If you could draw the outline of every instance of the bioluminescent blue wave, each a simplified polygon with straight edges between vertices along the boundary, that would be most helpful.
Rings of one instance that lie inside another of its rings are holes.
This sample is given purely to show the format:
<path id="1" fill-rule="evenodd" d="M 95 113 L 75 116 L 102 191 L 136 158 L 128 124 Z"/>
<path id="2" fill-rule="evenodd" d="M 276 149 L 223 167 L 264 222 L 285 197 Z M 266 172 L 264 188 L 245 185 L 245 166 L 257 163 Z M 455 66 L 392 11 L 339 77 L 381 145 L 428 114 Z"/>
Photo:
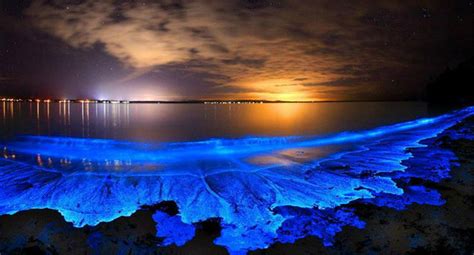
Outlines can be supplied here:
<path id="1" fill-rule="evenodd" d="M 319 236 L 325 245 L 330 245 L 335 235 L 344 226 L 364 227 L 364 223 L 349 209 L 342 206 L 356 200 L 381 206 L 388 206 L 400 210 L 412 203 L 440 205 L 444 202 L 437 191 L 421 186 L 409 185 L 410 178 L 421 178 L 437 182 L 448 176 L 452 160 L 456 158 L 451 152 L 441 148 L 423 150 L 432 138 L 457 122 L 473 114 L 474 108 L 467 108 L 438 117 L 422 119 L 363 131 L 353 131 L 321 137 L 251 137 L 239 139 L 215 139 L 193 142 L 152 144 L 107 140 L 33 136 L 21 137 L 4 143 L 4 158 L 0 160 L 0 214 L 8 214 L 36 208 L 47 208 L 57 210 L 75 226 L 94 225 L 132 214 L 144 205 L 152 205 L 165 201 L 174 201 L 179 209 L 179 215 L 171 216 L 158 210 L 152 217 L 157 223 L 157 236 L 164 238 L 163 245 L 182 245 L 194 237 L 194 224 L 212 218 L 221 218 L 222 235 L 215 240 L 216 244 L 225 246 L 231 253 L 244 253 L 250 250 L 267 247 L 276 242 L 292 242 L 307 235 Z"/>

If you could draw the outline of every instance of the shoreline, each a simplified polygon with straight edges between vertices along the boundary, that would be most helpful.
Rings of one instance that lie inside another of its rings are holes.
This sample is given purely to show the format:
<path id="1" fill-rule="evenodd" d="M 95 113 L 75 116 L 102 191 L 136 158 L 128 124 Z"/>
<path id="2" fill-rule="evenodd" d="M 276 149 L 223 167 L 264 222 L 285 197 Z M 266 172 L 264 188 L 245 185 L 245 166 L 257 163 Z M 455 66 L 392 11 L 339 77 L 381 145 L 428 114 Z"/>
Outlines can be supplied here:
<path id="1" fill-rule="evenodd" d="M 385 207 L 381 207 L 356 202 L 350 203 L 347 207 L 355 209 L 355 213 L 367 224 L 365 228 L 344 227 L 336 236 L 334 246 L 324 247 L 318 237 L 308 237 L 298 240 L 293 244 L 273 244 L 269 249 L 253 251 L 248 254 L 301 254 L 305 253 L 330 254 L 384 252 L 382 253 L 432 253 L 447 252 L 451 254 L 461 254 L 473 252 L 474 246 L 474 215 L 473 211 L 474 191 L 469 187 L 474 187 L 474 140 L 452 140 L 445 134 L 450 132 L 474 134 L 474 117 L 469 117 L 458 124 L 444 131 L 436 140 L 437 144 L 449 149 L 457 155 L 460 165 L 451 169 L 449 178 L 437 183 L 416 180 L 439 191 L 446 202 L 441 206 L 410 204 L 407 209 L 399 211 Z M 0 253 L 21 254 L 31 252 L 67 254 L 86 254 L 102 251 L 116 253 L 120 251 L 172 254 L 227 254 L 225 249 L 212 243 L 213 239 L 219 235 L 220 229 L 217 219 L 211 219 L 198 225 L 195 238 L 182 247 L 171 246 L 165 247 L 157 247 L 161 240 L 155 236 L 155 223 L 151 217 L 156 209 L 174 213 L 177 209 L 173 207 L 173 203 L 161 203 L 155 206 L 143 208 L 128 217 L 121 217 L 111 222 L 103 223 L 93 227 L 74 228 L 71 223 L 65 222 L 63 218 L 57 211 L 46 209 L 29 210 L 10 215 L 0 216 Z"/>
<path id="2" fill-rule="evenodd" d="M 76 98 L 66 99 L 60 99 L 56 98 L 52 99 L 44 98 L 4 98 L 0 98 L 0 102 L 17 103 L 25 102 L 26 103 L 88 103 L 93 104 L 97 103 L 102 104 L 267 104 L 290 103 L 304 103 L 302 104 L 311 103 L 359 103 L 382 102 L 415 102 L 431 104 L 440 106 L 457 107 L 466 107 L 473 104 L 441 104 L 415 98 L 409 99 L 364 100 L 276 100 L 240 99 L 201 99 L 179 100 L 138 100 L 116 99 L 80 99 Z"/>

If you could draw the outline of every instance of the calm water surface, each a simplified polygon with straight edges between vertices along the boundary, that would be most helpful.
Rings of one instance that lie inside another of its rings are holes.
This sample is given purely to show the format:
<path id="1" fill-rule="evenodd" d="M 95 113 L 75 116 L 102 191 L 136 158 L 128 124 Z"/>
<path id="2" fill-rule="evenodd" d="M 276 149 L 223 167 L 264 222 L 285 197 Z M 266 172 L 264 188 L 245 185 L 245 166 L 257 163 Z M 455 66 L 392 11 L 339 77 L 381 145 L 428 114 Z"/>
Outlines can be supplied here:
<path id="1" fill-rule="evenodd" d="M 1 102 L 0 107 L 0 130 L 3 139 L 18 135 L 36 135 L 104 138 L 137 141 L 178 141 L 201 140 L 217 137 L 234 138 L 249 136 L 280 136 L 303 135 L 320 135 L 344 131 L 365 129 L 414 119 L 431 115 L 426 104 L 418 102 L 378 102 L 356 103 L 303 103 L 208 105 L 202 104 L 139 104 L 47 103 L 25 102 L 19 103 Z"/>

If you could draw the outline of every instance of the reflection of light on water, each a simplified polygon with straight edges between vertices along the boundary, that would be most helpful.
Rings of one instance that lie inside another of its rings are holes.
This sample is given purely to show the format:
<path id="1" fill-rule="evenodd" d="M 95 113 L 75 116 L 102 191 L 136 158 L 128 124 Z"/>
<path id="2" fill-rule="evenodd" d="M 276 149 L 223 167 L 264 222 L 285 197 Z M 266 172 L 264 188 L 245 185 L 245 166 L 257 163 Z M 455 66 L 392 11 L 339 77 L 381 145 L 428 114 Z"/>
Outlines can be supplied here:
<path id="1" fill-rule="evenodd" d="M 278 136 L 316 134 L 325 134 L 335 131 L 340 131 L 344 126 L 349 129 L 358 128 L 369 128 L 381 123 L 394 123 L 397 119 L 403 121 L 409 116 L 422 116 L 426 114 L 424 107 L 421 113 L 417 107 L 406 107 L 402 113 L 395 113 L 382 110 L 368 120 L 367 106 L 359 107 L 355 103 L 352 108 L 339 104 L 264 104 L 245 105 L 241 104 L 215 105 L 151 104 L 115 104 L 89 103 L 89 132 L 87 132 L 86 105 L 84 105 L 84 137 L 90 136 L 105 138 L 119 138 L 140 141 L 148 140 L 161 141 L 178 141 L 201 139 L 212 137 L 240 137 L 248 135 L 261 136 Z M 14 102 L 14 120 L 11 120 L 11 106 L 8 100 L 0 115 L 4 122 L 3 135 L 7 137 L 18 133 L 47 135 L 47 103 L 42 101 L 37 102 L 33 101 Z M 71 136 L 82 137 L 82 104 L 71 102 L 50 102 L 49 119 L 51 135 Z M 27 115 L 20 116 L 20 103 L 25 108 L 22 112 Z M 53 104 L 62 104 L 61 111 Z M 357 117 L 358 113 L 362 115 L 359 122 Z M 4 102 L 0 102 L 1 108 Z"/>
<path id="2" fill-rule="evenodd" d="M 6 104 L 4 100 L 2 103 L 3 122 L 4 126 L 6 125 Z"/>
<path id="3" fill-rule="evenodd" d="M 90 111 L 89 104 L 90 106 L 89 102 L 83 101 L 81 101 L 81 110 L 82 134 L 83 137 L 89 137 L 90 135 L 89 130 L 89 109 Z"/>
<path id="4" fill-rule="evenodd" d="M 132 161 L 136 164 L 165 164 L 172 173 L 176 169 L 180 171 L 185 171 L 191 174 L 197 174 L 192 170 L 197 168 L 203 171 L 214 171 L 222 167 L 219 171 L 223 171 L 229 168 L 226 164 L 241 166 L 248 165 L 247 163 L 258 165 L 279 164 L 302 164 L 328 155 L 344 149 L 352 148 L 352 144 L 371 139 L 375 139 L 398 132 L 402 132 L 428 125 L 437 124 L 432 128 L 447 125 L 455 118 L 447 115 L 438 118 L 426 119 L 421 119 L 414 121 L 360 132 L 340 133 L 335 135 L 322 137 L 254 137 L 239 139 L 214 139 L 192 142 L 163 143 L 158 145 L 122 142 L 111 140 L 83 139 L 54 137 L 25 137 L 9 144 L 15 151 L 33 154 L 37 152 L 42 155 L 58 158 L 64 157 L 64 152 L 68 151 L 67 156 L 76 160 L 82 160 L 88 170 L 96 163 L 99 167 L 109 160 L 111 161 L 114 168 L 128 161 Z M 83 111 L 84 121 L 88 122 L 88 108 L 84 106 Z M 113 109 L 113 114 L 118 114 L 118 109 Z M 459 114 L 471 114 L 466 111 Z M 428 129 L 427 133 L 432 132 Z"/>
<path id="5" fill-rule="evenodd" d="M 91 136 L 89 134 L 89 132 L 90 128 L 89 130 L 90 124 L 89 126 L 90 121 L 89 114 L 90 109 L 89 104 L 86 104 L 86 123 L 87 133 L 87 137 Z"/>
<path id="6" fill-rule="evenodd" d="M 32 102 L 30 101 L 28 102 L 29 108 L 29 115 L 31 119 L 33 115 L 33 111 L 32 107 L 33 109 Z"/>
<path id="7" fill-rule="evenodd" d="M 308 163 L 308 162 L 323 158 L 339 151 L 348 150 L 352 146 L 325 146 L 313 148 L 311 147 L 301 148 L 292 148 L 284 150 L 278 152 L 273 155 L 266 155 L 253 157 L 248 160 L 248 162 L 258 165 L 262 165 L 281 164 L 285 165 L 298 164 Z"/>
<path id="8" fill-rule="evenodd" d="M 46 110 L 47 120 L 51 119 L 50 118 L 50 102 L 48 102 L 50 101 L 46 102 Z"/>
<path id="9" fill-rule="evenodd" d="M 69 128 L 71 125 L 71 120 L 70 107 L 70 103 L 68 103 L 67 106 L 67 122 Z"/>
<path id="10" fill-rule="evenodd" d="M 36 159 L 36 163 L 37 161 L 38 166 L 43 166 L 43 162 L 40 154 L 37 154 Z"/>
<path id="11" fill-rule="evenodd" d="M 112 104 L 112 126 L 115 127 L 117 126 L 117 115 L 118 117 L 117 112 L 118 112 L 117 107 L 118 105 L 116 104 Z"/>
<path id="12" fill-rule="evenodd" d="M 12 102 L 9 103 L 10 113 L 10 118 L 13 119 L 14 117 L 14 103 Z"/>
<path id="13" fill-rule="evenodd" d="M 1 110 L 0 115 L 2 125 L 2 129 L 4 137 L 7 137 L 13 134 L 23 133 L 34 134 L 50 134 L 57 131 L 54 127 L 60 126 L 59 130 L 62 134 L 66 135 L 70 134 L 71 120 L 71 105 L 70 101 L 62 100 L 55 102 L 48 100 L 43 101 L 39 100 L 30 100 L 26 101 L 4 101 L 0 103 Z M 85 125 L 87 123 L 87 115 L 84 116 Z"/>
<path id="14" fill-rule="evenodd" d="M 103 104 L 103 124 L 104 130 L 106 129 L 107 125 L 106 126 L 107 122 L 107 109 L 108 111 L 107 107 L 108 108 L 106 104 Z"/>
<path id="15" fill-rule="evenodd" d="M 47 129 L 47 133 L 50 134 L 50 100 L 44 102 L 46 102 L 46 113 Z"/>
<path id="16" fill-rule="evenodd" d="M 39 122 L 40 116 L 40 102 L 36 102 L 36 118 Z"/>
<path id="17" fill-rule="evenodd" d="M 63 110 L 63 106 L 62 102 L 59 102 L 58 107 L 58 113 L 61 120 L 63 119 L 64 115 Z"/>
<path id="18" fill-rule="evenodd" d="M 302 108 L 303 108 L 301 104 L 287 103 L 283 103 L 285 104 L 273 104 L 271 109 L 273 110 L 276 115 L 286 122 L 291 121 L 295 118 L 299 117 L 302 113 Z"/>
<path id="19" fill-rule="evenodd" d="M 84 138 L 84 104 L 85 103 L 81 102 L 81 121 L 82 135 Z"/>

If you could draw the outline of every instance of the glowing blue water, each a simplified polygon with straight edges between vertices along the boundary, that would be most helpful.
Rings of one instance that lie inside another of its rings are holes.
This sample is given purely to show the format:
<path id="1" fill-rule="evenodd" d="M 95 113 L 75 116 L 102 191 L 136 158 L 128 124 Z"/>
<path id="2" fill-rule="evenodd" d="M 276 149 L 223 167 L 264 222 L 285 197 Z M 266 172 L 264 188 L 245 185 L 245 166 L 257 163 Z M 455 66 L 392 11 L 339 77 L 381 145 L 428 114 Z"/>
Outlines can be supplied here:
<path id="1" fill-rule="evenodd" d="M 348 132 L 322 137 L 251 137 L 239 139 L 215 139 L 196 142 L 149 144 L 104 140 L 36 136 L 20 137 L 5 144 L 4 157 L 0 162 L 0 214 L 12 214 L 19 211 L 37 208 L 55 209 L 76 226 L 92 225 L 130 215 L 144 205 L 151 205 L 166 201 L 175 201 L 179 208 L 180 214 L 173 217 L 157 210 L 153 217 L 157 224 L 157 236 L 164 238 L 163 245 L 175 244 L 182 245 L 195 236 L 193 224 L 211 218 L 221 218 L 222 234 L 214 243 L 225 246 L 231 253 L 244 253 L 249 250 L 266 247 L 275 242 L 290 242 L 309 235 L 319 236 L 326 245 L 330 245 L 334 236 L 344 226 L 365 227 L 351 210 L 342 206 L 356 200 L 402 210 L 412 202 L 439 205 L 443 203 L 438 191 L 408 184 L 411 177 L 437 181 L 447 177 L 454 156 L 451 152 L 440 148 L 424 150 L 424 143 L 457 122 L 473 114 L 474 108 L 465 109 L 434 118 L 421 119 L 366 131 Z"/>

